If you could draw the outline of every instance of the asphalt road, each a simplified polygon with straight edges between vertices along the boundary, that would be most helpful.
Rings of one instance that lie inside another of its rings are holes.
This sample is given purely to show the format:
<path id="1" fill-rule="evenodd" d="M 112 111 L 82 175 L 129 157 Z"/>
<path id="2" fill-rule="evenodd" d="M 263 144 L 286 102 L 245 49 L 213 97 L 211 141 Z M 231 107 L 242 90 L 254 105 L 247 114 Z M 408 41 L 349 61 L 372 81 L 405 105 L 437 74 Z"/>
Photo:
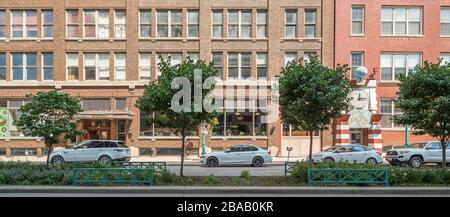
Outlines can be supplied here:
<path id="1" fill-rule="evenodd" d="M 262 167 L 240 166 L 228 166 L 212 167 L 214 168 L 198 165 L 184 165 L 184 176 L 207 176 L 211 175 L 218 176 L 240 176 L 242 171 L 249 171 L 252 176 L 284 176 L 284 165 L 266 165 Z M 180 169 L 180 165 L 168 165 L 167 168 L 170 171 L 179 174 Z"/>

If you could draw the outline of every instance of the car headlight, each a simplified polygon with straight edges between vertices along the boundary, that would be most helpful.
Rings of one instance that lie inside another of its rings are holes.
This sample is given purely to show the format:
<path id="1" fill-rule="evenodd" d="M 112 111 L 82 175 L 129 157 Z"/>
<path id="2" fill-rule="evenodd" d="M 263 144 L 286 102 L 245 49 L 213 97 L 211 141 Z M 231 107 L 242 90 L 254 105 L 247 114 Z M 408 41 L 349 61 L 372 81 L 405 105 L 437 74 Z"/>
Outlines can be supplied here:
<path id="1" fill-rule="evenodd" d="M 316 154 L 318 155 L 313 155 L 313 158 L 322 157 L 322 154 Z"/>
<path id="2" fill-rule="evenodd" d="M 410 152 L 411 151 L 399 151 L 399 154 L 406 154 Z"/>

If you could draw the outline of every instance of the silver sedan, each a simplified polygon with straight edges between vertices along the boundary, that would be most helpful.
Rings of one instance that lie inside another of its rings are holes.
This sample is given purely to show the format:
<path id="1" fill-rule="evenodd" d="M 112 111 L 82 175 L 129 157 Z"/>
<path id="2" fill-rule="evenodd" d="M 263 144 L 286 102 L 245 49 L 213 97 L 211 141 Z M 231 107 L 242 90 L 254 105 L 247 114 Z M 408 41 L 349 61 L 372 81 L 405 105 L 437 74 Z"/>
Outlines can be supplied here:
<path id="1" fill-rule="evenodd" d="M 359 145 L 346 145 L 334 147 L 318 153 L 313 154 L 312 157 L 313 162 L 342 162 L 359 163 L 378 164 L 383 163 L 383 159 L 381 154 L 370 148 L 365 146 Z"/>
<path id="2" fill-rule="evenodd" d="M 269 151 L 258 147 L 254 145 L 246 144 L 240 144 L 231 146 L 224 151 L 218 152 L 212 152 L 205 155 L 201 156 L 200 161 L 202 164 L 210 167 L 214 167 L 220 165 L 251 165 L 256 167 L 260 167 L 267 163 L 272 163 L 272 157 Z"/>

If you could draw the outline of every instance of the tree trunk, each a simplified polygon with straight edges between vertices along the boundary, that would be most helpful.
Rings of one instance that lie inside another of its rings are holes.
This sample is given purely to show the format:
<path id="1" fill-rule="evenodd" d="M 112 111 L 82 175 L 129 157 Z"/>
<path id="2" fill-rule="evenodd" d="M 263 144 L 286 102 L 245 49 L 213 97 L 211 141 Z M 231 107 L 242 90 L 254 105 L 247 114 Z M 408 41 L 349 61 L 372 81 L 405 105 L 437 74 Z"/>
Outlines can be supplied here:
<path id="1" fill-rule="evenodd" d="M 441 141 L 442 158 L 442 167 L 445 171 L 446 167 L 446 163 L 447 165 L 446 158 L 446 149 L 447 149 L 446 145 L 447 145 L 445 140 L 443 138 Z"/>
<path id="2" fill-rule="evenodd" d="M 180 171 L 180 176 L 182 177 L 184 176 L 183 172 L 184 166 L 185 148 L 185 143 L 186 133 L 184 128 L 181 132 L 182 142 L 181 160 Z"/>
<path id="3" fill-rule="evenodd" d="M 309 134 L 310 132 L 310 140 L 309 155 L 309 159 L 308 159 L 311 164 L 312 162 L 312 156 L 313 140 L 313 135 L 314 131 L 310 131 Z"/>
<path id="4" fill-rule="evenodd" d="M 46 163 L 46 167 L 50 166 L 49 165 L 50 159 L 49 158 L 53 148 L 53 145 L 47 145 L 48 147 L 47 159 Z"/>

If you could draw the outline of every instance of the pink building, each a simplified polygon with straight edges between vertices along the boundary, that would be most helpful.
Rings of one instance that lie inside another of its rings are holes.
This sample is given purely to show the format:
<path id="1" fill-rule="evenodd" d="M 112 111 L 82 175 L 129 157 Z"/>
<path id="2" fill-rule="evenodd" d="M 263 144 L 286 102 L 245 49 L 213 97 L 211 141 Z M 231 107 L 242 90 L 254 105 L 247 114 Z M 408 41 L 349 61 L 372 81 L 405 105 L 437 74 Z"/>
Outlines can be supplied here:
<path id="1" fill-rule="evenodd" d="M 336 2 L 335 17 L 335 64 L 348 64 L 353 70 L 360 66 L 365 66 L 370 74 L 375 73 L 374 77 L 377 86 L 376 93 L 377 105 L 376 109 L 377 117 L 381 114 L 381 120 L 377 123 L 381 125 L 381 129 L 353 129 L 335 125 L 335 143 L 345 142 L 358 143 L 371 146 L 374 140 L 384 145 L 395 144 L 403 144 L 405 140 L 405 127 L 394 124 L 391 118 L 402 112 L 397 110 L 393 101 L 396 97 L 396 93 L 398 89 L 398 74 L 408 74 L 410 69 L 424 61 L 436 62 L 440 57 L 449 62 L 450 56 L 450 0 L 339 0 Z M 410 134 L 409 142 L 428 140 L 433 139 L 428 136 L 415 136 Z M 336 121 L 340 124 L 345 123 L 345 119 Z M 374 131 L 379 131 L 379 135 L 370 134 Z M 341 134 L 348 134 L 347 138 Z"/>

